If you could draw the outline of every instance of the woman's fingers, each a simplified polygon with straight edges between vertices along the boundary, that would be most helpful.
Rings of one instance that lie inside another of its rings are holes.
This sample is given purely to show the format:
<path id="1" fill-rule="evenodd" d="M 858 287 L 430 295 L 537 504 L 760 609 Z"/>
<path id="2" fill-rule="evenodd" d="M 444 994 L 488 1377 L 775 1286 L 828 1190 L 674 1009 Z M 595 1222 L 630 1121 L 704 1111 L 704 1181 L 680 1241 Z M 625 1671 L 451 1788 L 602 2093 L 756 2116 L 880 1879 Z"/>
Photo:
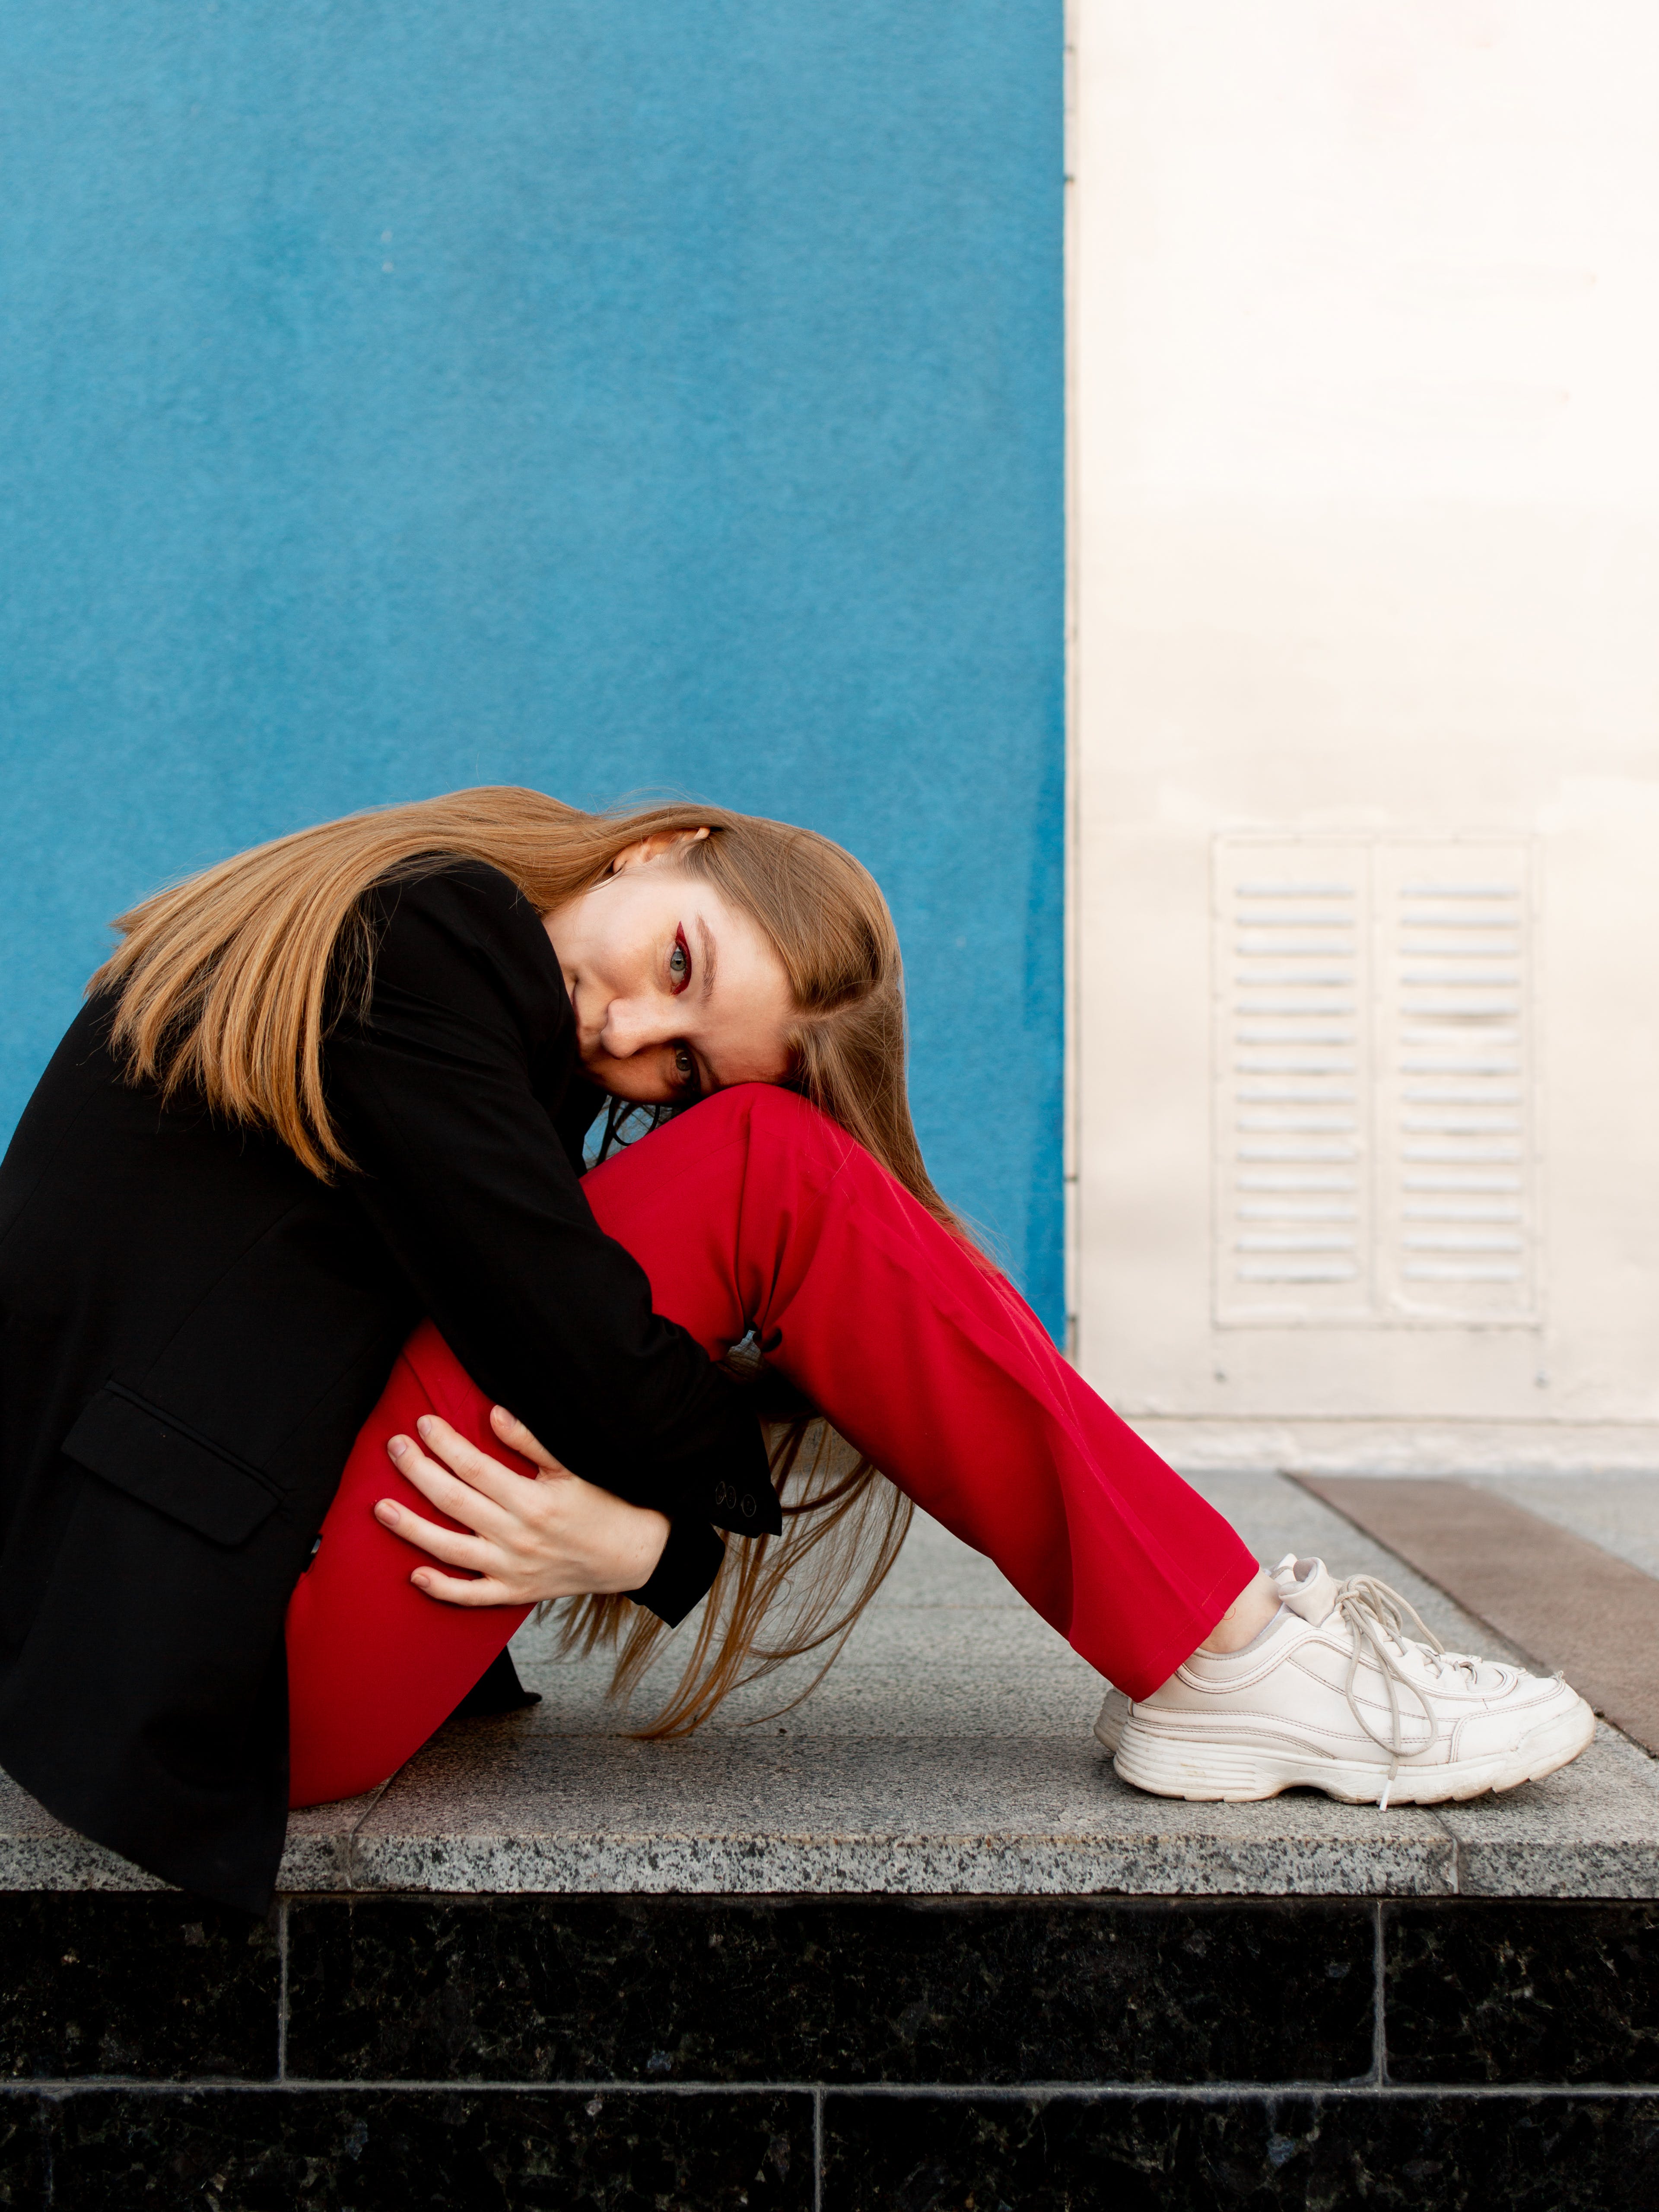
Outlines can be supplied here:
<path id="1" fill-rule="evenodd" d="M 410 1577 L 416 1588 L 446 1602 L 466 1606 L 524 1604 L 587 1592 L 627 1592 L 642 1588 L 654 1571 L 669 1535 L 670 1523 L 659 1512 L 635 1506 L 563 1469 L 514 1417 L 503 1412 L 491 1419 L 505 1446 L 535 1456 L 541 1475 L 526 1479 L 489 1457 L 436 1416 L 426 1416 L 416 1425 L 432 1457 L 404 1435 L 392 1437 L 387 1450 L 400 1473 L 442 1514 L 465 1525 L 459 1530 L 440 1527 L 392 1499 L 381 1499 L 375 1510 L 380 1523 L 449 1566 L 470 1570 L 480 1578 L 462 1580 L 422 1565 Z"/>
<path id="2" fill-rule="evenodd" d="M 392 1437 L 386 1448 L 399 1472 L 443 1511 L 485 1533 L 496 1534 L 520 1511 L 529 1480 L 488 1456 L 436 1416 L 426 1416 L 418 1422 L 419 1446 L 403 1436 Z"/>
<path id="3" fill-rule="evenodd" d="M 495 1503 L 511 1508 L 522 1493 L 526 1479 L 472 1443 L 438 1415 L 425 1415 L 416 1424 L 421 1442 L 429 1454 L 443 1461 L 458 1477 Z"/>
<path id="4" fill-rule="evenodd" d="M 484 1607 L 521 1601 L 502 1583 L 491 1577 L 462 1579 L 441 1573 L 434 1569 L 416 1569 L 410 1580 L 425 1594 L 442 1601 L 462 1607 Z"/>
<path id="5" fill-rule="evenodd" d="M 570 1471 L 553 1456 L 526 1426 L 504 1407 L 497 1406 L 491 1410 L 491 1424 L 493 1431 L 504 1444 L 536 1465 L 541 1474 L 568 1478 Z"/>
<path id="6" fill-rule="evenodd" d="M 392 1533 L 448 1564 L 483 1572 L 489 1563 L 490 1549 L 478 1535 L 445 1528 L 391 1500 L 381 1500 L 376 1508 L 376 1518 Z"/>

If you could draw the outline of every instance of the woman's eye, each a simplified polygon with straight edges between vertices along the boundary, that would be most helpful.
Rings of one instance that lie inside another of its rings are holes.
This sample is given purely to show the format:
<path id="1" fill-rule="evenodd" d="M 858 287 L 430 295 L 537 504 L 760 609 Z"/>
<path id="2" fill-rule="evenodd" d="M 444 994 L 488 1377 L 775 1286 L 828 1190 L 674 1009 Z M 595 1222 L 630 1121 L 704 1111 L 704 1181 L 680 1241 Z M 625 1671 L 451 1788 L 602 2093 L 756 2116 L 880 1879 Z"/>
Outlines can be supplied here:
<path id="1" fill-rule="evenodd" d="M 690 979 L 691 970 L 690 955 L 682 931 L 677 928 L 675 943 L 669 957 L 668 966 L 672 986 L 676 994 L 684 990 Z"/>
<path id="2" fill-rule="evenodd" d="M 685 1086 L 695 1086 L 698 1080 L 696 1064 L 689 1048 L 682 1044 L 673 1048 L 673 1061 L 677 1082 Z"/>

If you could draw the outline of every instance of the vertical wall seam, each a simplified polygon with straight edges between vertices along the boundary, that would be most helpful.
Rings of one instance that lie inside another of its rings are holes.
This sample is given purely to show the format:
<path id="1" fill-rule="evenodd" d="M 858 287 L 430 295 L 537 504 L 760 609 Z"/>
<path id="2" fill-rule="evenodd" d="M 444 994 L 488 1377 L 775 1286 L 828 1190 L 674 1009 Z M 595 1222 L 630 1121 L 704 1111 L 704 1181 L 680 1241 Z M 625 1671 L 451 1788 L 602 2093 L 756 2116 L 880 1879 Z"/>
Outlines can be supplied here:
<path id="1" fill-rule="evenodd" d="M 1074 1363 L 1080 1353 L 1080 1114 L 1081 993 L 1079 905 L 1080 854 L 1079 609 L 1077 369 L 1077 330 L 1079 102 L 1077 79 L 1079 0 L 1066 0 L 1063 31 L 1063 362 L 1065 550 L 1064 616 L 1064 864 L 1061 1004 L 1063 1066 L 1062 1194 L 1064 1349 Z"/>
<path id="2" fill-rule="evenodd" d="M 812 2093 L 813 2124 L 813 2212 L 823 2212 L 823 2116 L 824 2092 L 822 2085 L 814 2086 Z"/>
<path id="3" fill-rule="evenodd" d="M 286 2081 L 289 2014 L 289 1899 L 283 1898 L 278 1900 L 278 1963 L 276 2080 L 280 2082 Z"/>
<path id="4" fill-rule="evenodd" d="M 43 2203 L 49 2210 L 55 2203 L 55 2132 L 58 2117 L 58 2100 L 41 2097 L 37 2100 L 36 2109 L 41 2139 Z"/>
<path id="5" fill-rule="evenodd" d="M 1378 2087 L 1387 2085 L 1386 1993 L 1387 1946 L 1384 1900 L 1380 1898 L 1375 1901 L 1374 1954 L 1373 2080 Z"/>

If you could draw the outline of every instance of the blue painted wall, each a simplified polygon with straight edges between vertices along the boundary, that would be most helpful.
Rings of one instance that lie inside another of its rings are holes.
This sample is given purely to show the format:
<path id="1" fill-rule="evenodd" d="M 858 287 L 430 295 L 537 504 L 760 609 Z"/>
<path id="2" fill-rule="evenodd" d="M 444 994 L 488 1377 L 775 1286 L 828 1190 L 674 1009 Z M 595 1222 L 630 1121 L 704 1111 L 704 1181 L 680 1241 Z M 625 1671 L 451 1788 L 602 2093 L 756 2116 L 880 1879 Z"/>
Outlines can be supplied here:
<path id="1" fill-rule="evenodd" d="M 1060 0 L 14 0 L 0 28 L 0 987 L 4 995 L 0 1132 L 8 1130 L 105 945 L 107 918 L 157 881 L 309 820 L 474 781 L 526 781 L 586 803 L 664 786 L 813 824 L 852 847 L 889 891 L 909 963 L 915 1105 L 931 1164 L 949 1195 L 994 1231 L 1049 1324 L 1061 1321 L 1062 462 Z"/>

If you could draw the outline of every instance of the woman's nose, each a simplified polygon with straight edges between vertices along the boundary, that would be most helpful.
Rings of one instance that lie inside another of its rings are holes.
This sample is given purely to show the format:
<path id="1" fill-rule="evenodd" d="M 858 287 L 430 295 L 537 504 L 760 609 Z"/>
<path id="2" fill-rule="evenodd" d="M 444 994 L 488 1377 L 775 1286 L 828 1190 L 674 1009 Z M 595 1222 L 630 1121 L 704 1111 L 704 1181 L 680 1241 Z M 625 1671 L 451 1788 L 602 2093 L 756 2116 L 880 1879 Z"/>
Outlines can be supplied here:
<path id="1" fill-rule="evenodd" d="M 648 1047 L 663 1042 L 672 1031 L 661 1011 L 637 1001 L 612 1000 L 608 1009 L 602 1042 L 606 1051 L 617 1059 L 626 1058 Z"/>

